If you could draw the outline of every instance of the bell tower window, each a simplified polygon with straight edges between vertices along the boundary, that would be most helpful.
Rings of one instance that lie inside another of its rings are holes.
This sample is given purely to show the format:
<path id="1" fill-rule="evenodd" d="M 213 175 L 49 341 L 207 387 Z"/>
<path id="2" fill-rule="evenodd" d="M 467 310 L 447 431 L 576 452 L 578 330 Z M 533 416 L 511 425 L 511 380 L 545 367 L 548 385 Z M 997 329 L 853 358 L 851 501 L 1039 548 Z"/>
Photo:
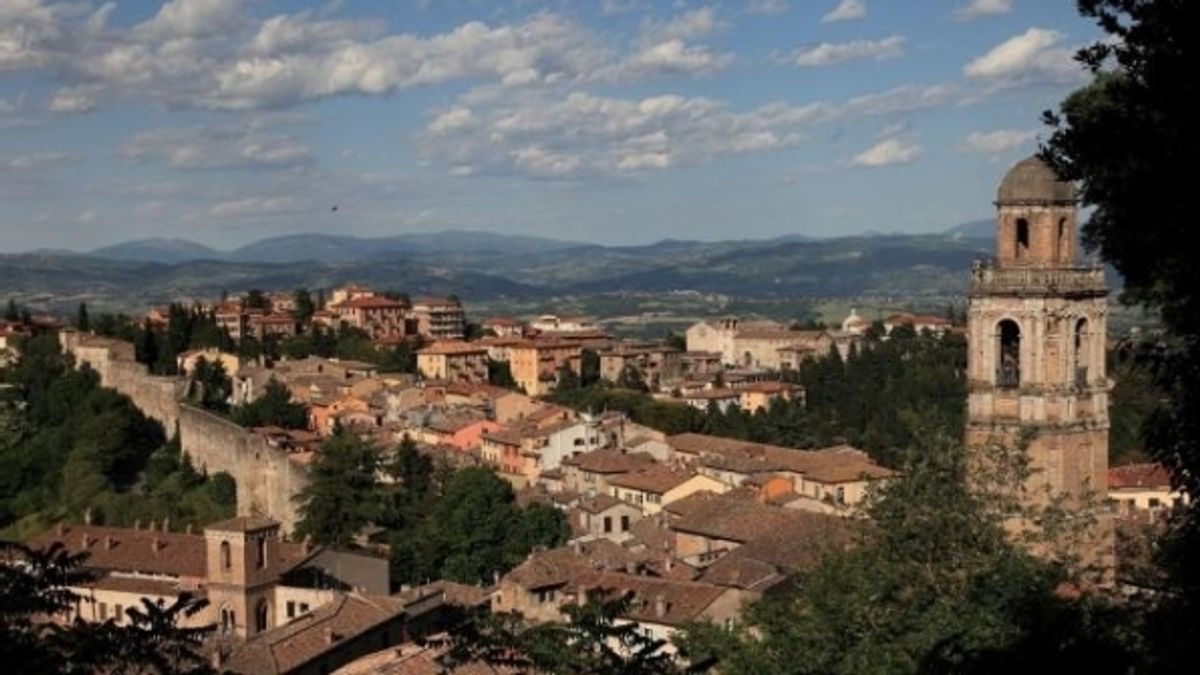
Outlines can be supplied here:
<path id="1" fill-rule="evenodd" d="M 1030 229 L 1029 222 L 1024 218 L 1019 218 L 1016 223 L 1016 240 L 1015 255 L 1018 260 L 1028 259 L 1030 243 Z"/>
<path id="2" fill-rule="evenodd" d="M 1017 322 L 1005 319 L 998 324 L 997 338 L 998 342 L 996 376 L 996 385 L 1003 388 L 1015 388 L 1020 386 L 1020 344 L 1021 340 L 1020 329 Z"/>
<path id="3" fill-rule="evenodd" d="M 1088 332 L 1088 323 L 1086 318 L 1080 318 L 1076 324 L 1074 333 L 1075 377 L 1075 386 L 1084 387 L 1088 382 L 1088 367 L 1090 351 L 1090 342 Z"/>

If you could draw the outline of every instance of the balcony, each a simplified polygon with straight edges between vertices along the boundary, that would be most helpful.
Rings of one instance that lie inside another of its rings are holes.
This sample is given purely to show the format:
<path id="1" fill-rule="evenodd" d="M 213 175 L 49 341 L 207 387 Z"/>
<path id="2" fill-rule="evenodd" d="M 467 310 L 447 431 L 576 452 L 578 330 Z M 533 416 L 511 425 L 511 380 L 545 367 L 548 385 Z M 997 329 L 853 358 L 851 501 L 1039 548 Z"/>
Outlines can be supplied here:
<path id="1" fill-rule="evenodd" d="M 970 292 L 971 296 L 1000 295 L 1033 296 L 1050 295 L 1104 296 L 1108 293 L 1103 269 L 1100 265 L 1090 266 L 1045 268 L 1029 267 L 997 267 L 993 264 L 976 261 L 972 268 L 972 276 Z"/>

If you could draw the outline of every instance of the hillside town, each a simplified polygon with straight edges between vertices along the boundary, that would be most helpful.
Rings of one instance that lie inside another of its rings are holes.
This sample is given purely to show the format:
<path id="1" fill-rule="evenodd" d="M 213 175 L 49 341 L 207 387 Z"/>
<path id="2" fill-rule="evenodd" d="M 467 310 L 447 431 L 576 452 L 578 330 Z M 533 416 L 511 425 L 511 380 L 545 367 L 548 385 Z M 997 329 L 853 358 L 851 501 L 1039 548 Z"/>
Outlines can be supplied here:
<path id="1" fill-rule="evenodd" d="M 48 335 L 74 368 L 97 373 L 99 385 L 117 390 L 179 442 L 181 454 L 202 476 L 225 474 L 236 484 L 236 516 L 181 529 L 166 518 L 122 527 L 95 521 L 89 506 L 81 523 L 59 520 L 28 543 L 81 555 L 92 577 L 70 590 L 83 598 L 57 619 L 120 623 L 144 599 L 169 605 L 198 592 L 208 602 L 183 625 L 218 627 L 206 645 L 216 666 L 257 673 L 343 672 L 415 662 L 439 663 L 459 612 L 517 613 L 531 625 L 566 622 L 565 607 L 585 603 L 596 589 L 626 600 L 617 619 L 674 653 L 676 634 L 700 621 L 727 626 L 743 621 L 745 608 L 789 588 L 789 579 L 818 563 L 822 551 L 851 548 L 864 507 L 902 474 L 848 443 L 800 448 L 719 435 L 658 429 L 619 409 L 570 407 L 564 393 L 594 389 L 629 392 L 694 415 L 756 419 L 805 406 L 808 393 L 797 378 L 825 358 L 842 362 L 894 340 L 969 339 L 970 379 L 984 384 L 973 390 L 967 434 L 1021 423 L 1040 409 L 1005 404 L 1020 377 L 1059 377 L 1019 366 L 1015 359 L 1041 359 L 1037 345 L 1011 352 L 1004 322 L 997 346 L 976 336 L 1008 302 L 1024 302 L 1005 285 L 1014 261 L 1030 255 L 1071 261 L 1071 250 L 1026 248 L 1006 205 L 1042 199 L 1050 208 L 1074 209 L 1073 202 L 1059 202 L 1041 164 L 1032 159 L 1012 170 L 1000 188 L 997 267 L 976 269 L 970 322 L 965 327 L 939 316 L 905 313 L 870 321 L 852 310 L 839 327 L 814 328 L 732 317 L 698 321 L 682 335 L 655 342 L 620 340 L 588 317 L 566 315 L 470 320 L 457 297 L 414 297 L 349 284 L 320 293 L 251 290 L 192 307 L 153 308 L 139 320 L 90 325 L 83 306 L 71 327 L 48 317 L 5 320 L 0 335 L 4 364 L 20 362 L 23 343 Z M 480 469 L 500 478 L 521 505 L 539 504 L 564 522 L 564 535 L 552 546 L 534 546 L 512 565 L 492 569 L 472 584 L 441 577 L 394 579 L 397 540 L 371 520 L 332 545 L 313 541 L 305 501 L 333 449 L 350 438 L 376 453 L 368 479 L 382 485 L 398 479 L 384 467 L 421 457 L 435 466 Z M 1103 458 L 1067 471 L 1039 452 L 1036 438 L 1030 451 L 1068 495 L 1079 495 L 1078 483 L 1100 478 L 1114 515 L 1101 518 L 1099 548 L 1088 551 L 1113 583 L 1112 517 L 1123 523 L 1153 522 L 1185 502 L 1161 467 L 1147 463 L 1108 468 Z M 1102 353 L 1092 350 L 1087 318 L 1076 323 L 1070 396 L 1100 397 L 1074 415 L 1105 415 Z M 1081 309 L 1103 306 L 1104 288 L 1088 275 L 1069 296 L 1021 276 L 1023 288 Z M 319 353 L 318 343 L 342 344 L 349 338 L 370 361 Z M 268 419 L 244 416 L 271 400 L 296 414 Z M 195 343 L 173 353 L 163 351 L 187 319 Z"/>
<path id="2" fill-rule="evenodd" d="M 0 531 L 0 673 L 60 675 L 896 675 L 1021 673 L 1151 675 L 1200 672 L 1200 293 L 1187 178 L 1198 150 L 1191 93 L 1200 4 L 1179 0 L 881 2 L 833 0 L 371 3 L 358 0 L 0 0 Z"/>

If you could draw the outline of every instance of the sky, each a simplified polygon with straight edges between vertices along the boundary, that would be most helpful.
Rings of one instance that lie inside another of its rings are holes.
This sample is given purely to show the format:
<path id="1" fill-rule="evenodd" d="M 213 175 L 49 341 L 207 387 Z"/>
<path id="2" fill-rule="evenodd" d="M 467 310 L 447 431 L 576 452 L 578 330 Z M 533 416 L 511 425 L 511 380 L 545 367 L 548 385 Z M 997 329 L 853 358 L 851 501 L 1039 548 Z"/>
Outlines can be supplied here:
<path id="1" fill-rule="evenodd" d="M 107 2 L 0 1 L 0 250 L 88 249 L 130 239 L 177 236 L 224 249 L 271 236 L 315 232 L 372 237 L 463 228 L 613 244 L 645 244 L 665 238 L 714 240 L 801 235 L 821 237 L 867 232 L 930 232 L 991 215 L 995 188 L 1009 165 L 1033 152 L 1046 133 L 1040 115 L 1088 79 L 1071 54 L 1101 35 L 1064 0 L 757 0 L 714 2 L 627 0 L 388 1 L 150 0 Z"/>

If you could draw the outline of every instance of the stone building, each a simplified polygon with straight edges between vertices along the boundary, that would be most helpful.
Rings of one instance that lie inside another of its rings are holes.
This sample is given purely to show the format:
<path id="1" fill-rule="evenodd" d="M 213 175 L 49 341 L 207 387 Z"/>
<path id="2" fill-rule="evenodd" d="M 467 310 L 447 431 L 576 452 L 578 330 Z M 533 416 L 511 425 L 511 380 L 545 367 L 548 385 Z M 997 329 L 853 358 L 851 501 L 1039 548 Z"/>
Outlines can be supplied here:
<path id="1" fill-rule="evenodd" d="M 1077 199 L 1073 185 L 1061 181 L 1038 157 L 1030 157 L 1013 166 L 998 188 L 996 260 L 976 263 L 972 271 L 968 325 L 969 354 L 968 359 L 969 394 L 966 439 L 969 447 L 979 448 L 993 443 L 1015 444 L 1023 433 L 1032 433 L 1027 449 L 1034 472 L 1025 490 L 1032 500 L 1045 493 L 1068 495 L 1082 509 L 1082 497 L 1094 491 L 1102 503 L 1107 489 L 1108 449 L 1108 381 L 1105 370 L 1105 344 L 1108 294 L 1102 267 L 1077 262 Z M 1096 563 L 1111 565 L 1111 525 L 1106 513 L 1098 513 Z"/>

